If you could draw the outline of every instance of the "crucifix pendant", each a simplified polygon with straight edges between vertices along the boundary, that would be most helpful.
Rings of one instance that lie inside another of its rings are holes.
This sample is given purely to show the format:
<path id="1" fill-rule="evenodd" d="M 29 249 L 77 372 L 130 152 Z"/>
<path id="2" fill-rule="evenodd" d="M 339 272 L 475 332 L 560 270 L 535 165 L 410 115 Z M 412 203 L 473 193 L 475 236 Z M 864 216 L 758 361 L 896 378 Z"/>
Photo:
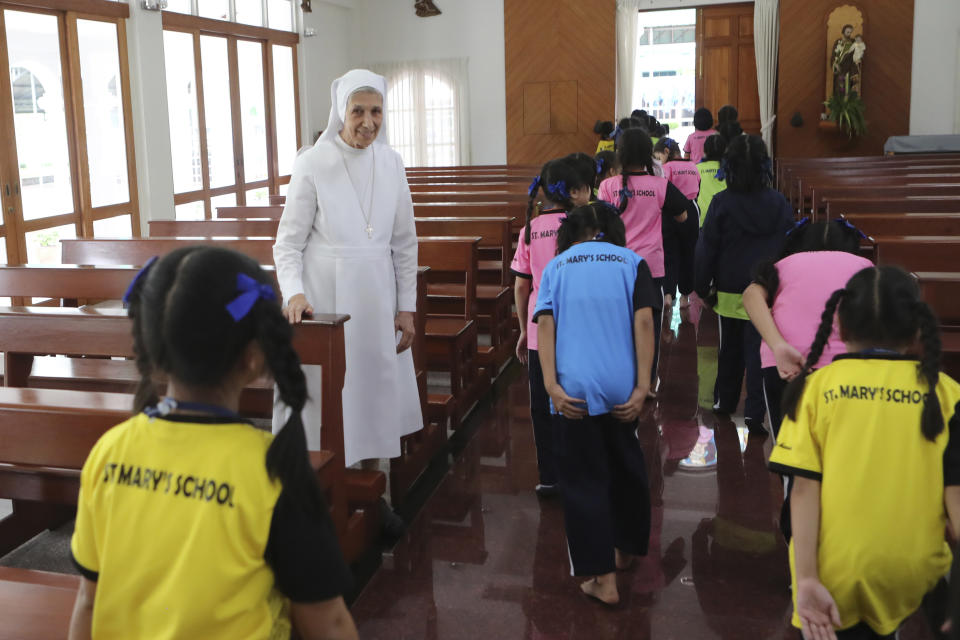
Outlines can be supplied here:
<path id="1" fill-rule="evenodd" d="M 372 239 L 374 230 L 372 224 L 368 222 L 366 227 L 365 229 L 368 236 L 368 238 Z"/>

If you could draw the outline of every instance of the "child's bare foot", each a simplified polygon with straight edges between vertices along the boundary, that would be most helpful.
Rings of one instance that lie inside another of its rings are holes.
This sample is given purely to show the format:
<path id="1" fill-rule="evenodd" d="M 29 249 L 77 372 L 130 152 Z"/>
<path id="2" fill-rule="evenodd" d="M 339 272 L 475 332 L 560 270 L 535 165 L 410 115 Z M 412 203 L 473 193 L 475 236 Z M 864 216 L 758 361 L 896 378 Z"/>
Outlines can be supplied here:
<path id="1" fill-rule="evenodd" d="M 615 605 L 619 603 L 619 596 L 616 585 L 615 574 L 611 573 L 603 576 L 599 576 L 582 583 L 581 588 L 584 594 L 605 604 L 610 605 Z"/>
<path id="2" fill-rule="evenodd" d="M 634 556 L 622 552 L 618 549 L 615 549 L 615 565 L 618 571 L 625 571 L 631 568 L 634 562 Z"/>

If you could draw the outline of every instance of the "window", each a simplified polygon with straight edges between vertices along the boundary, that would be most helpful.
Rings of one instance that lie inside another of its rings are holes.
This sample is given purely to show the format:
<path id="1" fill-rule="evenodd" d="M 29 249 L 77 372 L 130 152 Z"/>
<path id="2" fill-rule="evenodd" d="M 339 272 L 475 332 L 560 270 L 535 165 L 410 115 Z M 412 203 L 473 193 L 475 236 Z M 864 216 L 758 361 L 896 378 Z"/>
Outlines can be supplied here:
<path id="1" fill-rule="evenodd" d="M 466 85 L 466 61 L 454 60 L 419 63 L 399 63 L 375 66 L 387 79 L 388 90 L 386 101 L 386 130 L 391 146 L 400 153 L 406 166 L 446 166 L 469 163 L 465 141 L 466 101 L 464 97 Z"/>
<path id="2" fill-rule="evenodd" d="M 65 10 L 0 7 L 0 56 L 8 61 L 9 84 L 0 84 L 0 127 L 10 134 L 0 139 L 0 182 L 3 186 L 3 215 L 0 219 L 1 255 L 11 263 L 60 263 L 60 239 L 90 237 L 107 231 L 139 236 L 139 222 L 128 73 L 122 61 L 127 60 L 125 19 L 130 14 L 126 4 L 88 0 L 83 14 Z"/>
<path id="3" fill-rule="evenodd" d="M 286 31 L 296 31 L 296 9 L 299 4 L 288 0 L 168 0 L 168 7 L 163 11 L 183 14 L 253 26 Z"/>
<path id="4" fill-rule="evenodd" d="M 175 215 L 177 219 L 202 219 L 214 217 L 216 207 L 267 204 L 269 194 L 276 194 L 289 180 L 299 143 L 299 115 L 296 100 L 296 35 L 263 30 L 263 39 L 252 37 L 249 27 L 244 27 L 241 35 L 230 32 L 238 29 L 228 24 L 217 32 L 210 31 L 209 23 L 199 24 L 197 18 L 164 13 L 164 40 L 174 182 Z M 260 0 L 246 7 L 261 7 Z"/>

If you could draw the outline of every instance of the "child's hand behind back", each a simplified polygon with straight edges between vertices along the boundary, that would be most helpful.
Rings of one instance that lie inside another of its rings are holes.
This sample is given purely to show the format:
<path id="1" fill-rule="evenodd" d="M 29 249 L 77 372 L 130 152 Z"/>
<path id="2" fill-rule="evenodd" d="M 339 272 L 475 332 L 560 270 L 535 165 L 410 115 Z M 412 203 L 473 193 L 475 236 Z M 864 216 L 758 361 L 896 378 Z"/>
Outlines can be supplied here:
<path id="1" fill-rule="evenodd" d="M 630 397 L 626 403 L 614 406 L 611 414 L 619 421 L 628 423 L 632 422 L 638 418 L 648 396 L 649 388 L 636 387 L 632 392 Z"/>
<path id="2" fill-rule="evenodd" d="M 569 396 L 559 384 L 554 384 L 547 387 L 547 391 L 550 397 L 554 407 L 559 414 L 569 419 L 581 419 L 586 416 L 587 412 L 585 407 L 586 401 L 582 399 L 576 399 Z"/>

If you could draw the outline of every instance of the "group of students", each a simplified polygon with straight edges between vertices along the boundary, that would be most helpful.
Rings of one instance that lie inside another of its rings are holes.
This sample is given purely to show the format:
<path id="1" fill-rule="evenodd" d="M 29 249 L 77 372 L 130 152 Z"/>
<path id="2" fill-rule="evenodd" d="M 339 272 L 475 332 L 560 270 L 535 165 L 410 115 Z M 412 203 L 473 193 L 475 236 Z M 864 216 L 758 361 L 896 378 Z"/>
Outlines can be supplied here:
<path id="1" fill-rule="evenodd" d="M 789 480 L 780 526 L 789 541 L 795 624 L 806 638 L 893 638 L 906 618 L 923 608 L 936 634 L 960 632 L 945 621 L 945 577 L 951 568 L 951 550 L 943 531 L 960 535 L 960 384 L 939 372 L 940 344 L 937 321 L 912 277 L 897 267 L 877 267 L 858 254 L 863 233 L 844 220 L 796 221 L 788 202 L 772 185 L 772 163 L 763 141 L 724 121 L 715 133 L 709 112 L 699 111 L 684 159 L 671 139 L 651 140 L 650 122 L 636 116 L 601 134 L 616 146 L 597 152 L 594 198 L 570 156 L 548 162 L 530 187 L 530 213 L 538 199 L 545 208 L 527 222 L 512 265 L 521 330 L 518 356 L 529 364 L 531 411 L 538 457 L 540 496 L 561 495 L 572 575 L 588 577 L 580 586 L 585 594 L 611 606 L 619 601 L 615 575 L 647 550 L 650 532 L 650 494 L 643 454 L 637 439 L 638 417 L 647 398 L 655 397 L 661 312 L 675 290 L 719 315 L 720 339 L 713 411 L 724 416 L 736 411 L 746 377 L 745 423 L 753 437 L 766 437 L 765 417 L 768 412 L 775 443 L 768 468 Z M 706 175 L 720 184 L 703 200 Z M 951 611 L 960 612 L 960 589 L 956 589 Z"/>

